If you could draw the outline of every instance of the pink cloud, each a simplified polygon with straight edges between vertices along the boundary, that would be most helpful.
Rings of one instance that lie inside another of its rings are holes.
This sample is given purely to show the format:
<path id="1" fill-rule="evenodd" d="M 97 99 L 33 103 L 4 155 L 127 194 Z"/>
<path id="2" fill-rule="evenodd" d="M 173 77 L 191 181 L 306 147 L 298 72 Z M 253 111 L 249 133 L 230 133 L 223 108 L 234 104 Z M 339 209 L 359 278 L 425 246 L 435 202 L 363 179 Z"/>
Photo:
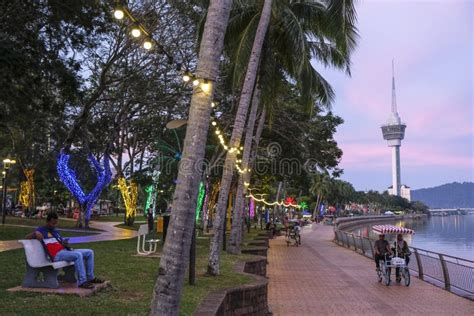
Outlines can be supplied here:
<path id="1" fill-rule="evenodd" d="M 458 168 L 466 168 L 474 170 L 474 162 L 472 157 L 460 155 L 460 153 L 451 151 L 451 150 L 434 146 L 430 146 L 430 144 L 408 144 L 404 146 L 402 142 L 401 153 L 402 166 L 409 167 L 424 166 Z M 342 168 L 361 169 L 368 169 L 366 168 L 377 169 L 390 168 L 391 164 L 391 149 L 380 142 L 375 143 L 339 143 L 344 153 L 341 163 Z"/>

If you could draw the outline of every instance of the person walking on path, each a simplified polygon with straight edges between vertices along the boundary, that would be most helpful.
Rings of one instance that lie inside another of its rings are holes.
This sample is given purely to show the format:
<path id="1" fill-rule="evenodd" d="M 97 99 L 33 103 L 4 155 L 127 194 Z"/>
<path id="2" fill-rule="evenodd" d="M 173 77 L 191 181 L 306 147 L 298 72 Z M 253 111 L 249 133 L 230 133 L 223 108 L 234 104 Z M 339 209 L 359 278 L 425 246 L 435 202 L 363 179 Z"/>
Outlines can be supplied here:
<path id="1" fill-rule="evenodd" d="M 78 281 L 78 286 L 81 288 L 90 289 L 94 288 L 94 284 L 103 283 L 104 281 L 94 276 L 94 252 L 90 249 L 73 249 L 69 247 L 68 240 L 63 239 L 56 227 L 58 220 L 58 215 L 54 212 L 49 212 L 46 218 L 46 226 L 40 226 L 33 232 L 27 235 L 25 239 L 36 239 L 43 243 L 48 256 L 53 262 L 64 261 L 73 261 Z"/>

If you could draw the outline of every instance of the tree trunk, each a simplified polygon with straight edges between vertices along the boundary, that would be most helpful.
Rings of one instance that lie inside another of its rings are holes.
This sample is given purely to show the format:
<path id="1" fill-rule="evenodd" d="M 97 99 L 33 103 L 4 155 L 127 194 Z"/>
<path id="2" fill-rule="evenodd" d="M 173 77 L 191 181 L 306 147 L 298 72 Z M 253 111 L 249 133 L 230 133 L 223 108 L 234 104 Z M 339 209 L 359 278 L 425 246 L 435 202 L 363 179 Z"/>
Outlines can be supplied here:
<path id="1" fill-rule="evenodd" d="M 168 231 L 168 236 L 164 245 L 158 273 L 158 278 L 155 285 L 151 305 L 150 315 L 179 315 L 179 306 L 185 273 L 188 262 L 191 241 L 194 224 L 196 204 L 199 182 L 201 178 L 200 165 L 204 156 L 214 91 L 214 83 L 218 75 L 220 58 L 223 49 L 225 32 L 233 0 L 211 0 L 209 6 L 200 47 L 199 58 L 196 74 L 198 78 L 208 79 L 211 83 L 211 90 L 207 94 L 198 87 L 194 88 L 191 103 L 186 133 L 175 192 L 173 198 L 173 206 Z"/>
<path id="2" fill-rule="evenodd" d="M 254 169 L 256 160 L 259 143 L 265 122 L 266 110 L 264 107 L 261 112 L 255 136 L 255 145 L 251 147 L 253 148 L 251 157 L 249 165 L 251 169 Z M 246 181 L 249 182 L 250 178 L 246 174 Z"/>
<path id="3" fill-rule="evenodd" d="M 282 184 L 282 182 L 280 181 L 278 186 L 276 198 L 276 201 L 279 201 L 280 200 L 280 196 Z M 273 211 L 273 215 L 272 222 L 274 223 L 275 218 L 275 214 L 278 206 L 276 205 L 275 204 Z"/>
<path id="4" fill-rule="evenodd" d="M 247 124 L 247 128 L 245 136 L 244 147 L 241 168 L 245 172 L 239 176 L 234 212 L 232 218 L 232 226 L 229 241 L 229 246 L 227 249 L 228 252 L 234 254 L 239 254 L 240 250 L 242 226 L 242 221 L 244 217 L 244 195 L 246 194 L 247 188 L 245 185 L 246 179 L 250 177 L 250 172 L 246 171 L 249 167 L 249 160 L 252 147 L 252 142 L 255 126 L 256 116 L 260 100 L 261 91 L 257 84 L 254 91 L 251 110 Z"/>
<path id="5" fill-rule="evenodd" d="M 320 198 L 319 194 L 318 194 L 316 203 L 315 208 L 313 212 L 313 217 L 314 219 L 318 217 L 319 204 L 319 200 Z"/>
<path id="6" fill-rule="evenodd" d="M 264 6 L 262 12 L 257 29 L 243 86 L 230 142 L 230 148 L 234 148 L 239 147 L 244 127 L 253 89 L 255 85 L 260 58 L 264 41 L 271 15 L 271 8 L 272 0 L 265 0 Z M 226 156 L 221 183 L 215 222 L 215 230 L 211 245 L 208 268 L 209 275 L 219 275 L 219 270 L 220 252 L 222 241 L 222 237 L 223 221 L 226 209 L 227 199 L 232 179 L 236 155 L 236 151 L 229 151 Z"/>

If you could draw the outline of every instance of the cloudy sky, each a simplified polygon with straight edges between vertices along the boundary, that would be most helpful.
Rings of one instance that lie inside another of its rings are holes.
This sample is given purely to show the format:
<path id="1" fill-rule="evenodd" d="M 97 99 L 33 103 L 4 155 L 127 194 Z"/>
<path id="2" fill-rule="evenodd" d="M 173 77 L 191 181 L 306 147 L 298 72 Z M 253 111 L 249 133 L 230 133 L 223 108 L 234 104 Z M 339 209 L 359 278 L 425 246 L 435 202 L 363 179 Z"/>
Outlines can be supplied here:
<path id="1" fill-rule="evenodd" d="M 348 78 L 344 74 L 317 66 L 334 87 L 337 96 L 332 111 L 344 118 L 345 124 L 339 128 L 336 139 L 344 154 L 341 166 L 344 170 L 343 179 L 352 183 L 357 190 L 385 190 L 391 183 L 391 150 L 383 139 L 380 127 L 388 119 L 391 103 L 391 60 L 395 58 L 395 70 L 398 110 L 400 117 L 407 127 L 401 150 L 401 170 L 402 182 L 414 189 L 429 187 L 455 181 L 474 181 L 473 145 L 474 141 L 473 79 L 474 75 L 474 36 L 473 32 L 474 0 L 422 0 L 418 1 L 392 0 L 361 0 L 357 7 L 360 37 L 359 46 L 353 56 L 352 77 Z"/>

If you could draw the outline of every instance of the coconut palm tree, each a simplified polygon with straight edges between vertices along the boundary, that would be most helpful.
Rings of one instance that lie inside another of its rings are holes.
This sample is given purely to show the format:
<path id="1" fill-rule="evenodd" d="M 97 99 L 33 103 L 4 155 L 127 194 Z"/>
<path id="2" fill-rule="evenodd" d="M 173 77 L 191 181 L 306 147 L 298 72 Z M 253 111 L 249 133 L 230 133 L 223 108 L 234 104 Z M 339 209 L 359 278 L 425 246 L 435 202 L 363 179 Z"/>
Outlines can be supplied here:
<path id="1" fill-rule="evenodd" d="M 264 4 L 255 35 L 255 39 L 253 45 L 241 94 L 230 142 L 230 149 L 226 156 L 221 183 L 221 189 L 219 194 L 217 211 L 215 221 L 215 229 L 213 238 L 211 244 L 211 248 L 209 257 L 208 272 L 211 275 L 219 275 L 219 270 L 220 253 L 222 241 L 224 225 L 224 220 L 228 195 L 232 180 L 237 153 L 233 148 L 239 148 L 241 139 L 246 121 L 248 108 L 250 103 L 256 80 L 258 67 L 260 62 L 260 58 L 265 37 L 270 20 L 272 4 L 272 0 L 264 0 Z"/>
<path id="2" fill-rule="evenodd" d="M 326 172 L 322 172 L 324 173 L 318 173 L 313 176 L 312 181 L 312 185 L 309 191 L 317 197 L 316 205 L 315 208 L 313 212 L 313 217 L 316 217 L 320 206 L 324 198 L 328 195 L 330 188 L 331 179 L 328 173 Z"/>
<path id="3" fill-rule="evenodd" d="M 325 64 L 345 69 L 349 73 L 350 53 L 355 45 L 356 36 L 354 7 L 351 1 L 341 1 L 348 6 L 335 5 L 331 0 L 327 6 L 311 1 L 281 1 L 274 1 L 272 16 L 265 39 L 260 68 L 263 82 L 262 89 L 263 99 L 274 99 L 275 90 L 274 83 L 284 81 L 289 77 L 295 81 L 301 96 L 301 101 L 308 110 L 312 110 L 317 99 L 324 104 L 329 104 L 334 95 L 330 86 L 318 72 L 311 66 L 311 59 L 316 58 Z M 248 51 L 252 41 L 254 46 L 261 38 L 258 27 L 256 32 L 251 31 L 257 21 L 261 21 L 268 1 L 265 1 L 263 10 L 259 10 L 260 1 L 236 1 L 236 7 L 230 20 L 227 38 L 237 38 L 237 44 L 230 45 L 234 61 L 234 72 L 233 76 L 234 84 L 238 84 L 241 80 L 242 68 L 248 58 Z M 232 179 L 232 167 L 235 162 L 235 156 L 231 153 L 226 156 L 225 170 L 223 175 L 217 214 L 223 217 L 227 200 L 228 188 Z M 211 247 L 210 261 L 208 270 L 210 274 L 218 274 L 218 260 L 221 236 L 220 232 L 215 234 Z M 238 236 L 237 232 L 232 232 L 230 250 L 234 252 L 239 252 L 236 248 L 240 241 L 233 239 Z M 243 125 L 238 122 L 237 116 L 233 132 L 240 139 L 243 132 Z M 255 78 L 257 73 L 249 74 L 248 67 L 244 83 L 243 96 L 246 92 L 245 85 L 249 84 L 249 77 Z M 234 218 L 234 230 L 240 229 L 241 219 Z M 242 194 L 237 194 L 236 207 L 242 205 Z M 244 169 L 248 164 L 248 156 L 243 159 Z M 222 223 L 217 220 L 216 228 L 221 229 Z M 255 118 L 250 115 L 249 122 L 254 122 Z M 238 208 L 235 217 L 242 213 Z M 251 54 L 250 63 L 255 61 Z M 237 35 L 228 35 L 236 31 Z M 249 130 L 253 130 L 253 126 L 249 126 Z M 241 107 L 239 103 L 239 112 Z"/>
<path id="4" fill-rule="evenodd" d="M 150 315 L 178 315 L 184 276 L 189 256 L 191 240 L 194 227 L 196 203 L 199 184 L 201 177 L 198 164 L 204 156 L 211 111 L 211 104 L 214 92 L 214 84 L 219 72 L 219 64 L 224 44 L 224 37 L 233 0 L 210 0 L 200 46 L 196 77 L 209 80 L 211 87 L 207 93 L 198 87 L 194 88 L 189 114 L 188 123 L 181 160 L 181 164 L 173 199 L 173 209 L 168 231 L 169 235 L 164 245 L 157 279 L 154 289 Z"/>

